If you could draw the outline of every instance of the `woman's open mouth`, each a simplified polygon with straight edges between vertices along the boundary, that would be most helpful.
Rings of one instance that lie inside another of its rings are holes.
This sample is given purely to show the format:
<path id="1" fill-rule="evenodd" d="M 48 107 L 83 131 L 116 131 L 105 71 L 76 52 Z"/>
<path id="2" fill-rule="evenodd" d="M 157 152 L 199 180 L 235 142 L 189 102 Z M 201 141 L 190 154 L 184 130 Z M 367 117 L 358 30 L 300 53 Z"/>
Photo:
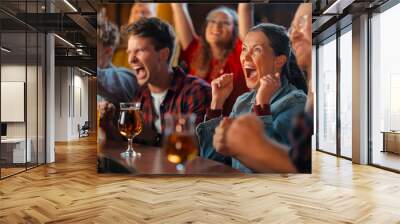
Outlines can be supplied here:
<path id="1" fill-rule="evenodd" d="M 245 67 L 246 78 L 252 79 L 256 77 L 257 77 L 257 72 L 255 68 L 249 67 Z"/>

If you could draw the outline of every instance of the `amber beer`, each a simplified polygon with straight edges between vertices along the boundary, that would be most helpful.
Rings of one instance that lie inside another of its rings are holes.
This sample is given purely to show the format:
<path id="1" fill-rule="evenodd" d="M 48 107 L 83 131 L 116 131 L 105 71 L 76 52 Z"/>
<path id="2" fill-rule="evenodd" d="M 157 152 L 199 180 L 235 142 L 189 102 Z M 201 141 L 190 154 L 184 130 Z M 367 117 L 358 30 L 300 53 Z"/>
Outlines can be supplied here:
<path id="1" fill-rule="evenodd" d="M 172 163 L 179 164 L 183 164 L 195 158 L 197 154 L 197 145 L 194 136 L 189 134 L 178 133 L 174 133 L 166 137 L 165 149 L 167 154 L 168 161 Z"/>
<path id="2" fill-rule="evenodd" d="M 197 154 L 197 142 L 195 136 L 195 130 L 194 128 L 196 115 L 194 114 L 166 114 L 164 117 L 164 149 L 167 156 L 168 161 L 172 163 L 176 164 L 176 169 L 180 172 L 184 173 L 185 169 L 186 162 L 187 162 L 195 158 Z"/>
<path id="3" fill-rule="evenodd" d="M 142 130 L 142 120 L 141 115 L 139 109 L 133 108 L 135 109 L 129 108 L 127 109 L 121 109 L 120 114 L 121 112 L 120 118 L 118 123 L 120 132 L 123 136 L 128 138 L 133 136 L 137 136 Z"/>
<path id="4" fill-rule="evenodd" d="M 118 123 L 118 127 L 121 135 L 125 136 L 128 140 L 128 148 L 121 155 L 126 158 L 129 157 L 133 157 L 140 156 L 140 153 L 137 153 L 133 148 L 133 138 L 141 133 L 143 127 L 143 123 L 140 111 L 141 104 L 137 102 L 133 103 L 120 103 L 120 113 Z"/>

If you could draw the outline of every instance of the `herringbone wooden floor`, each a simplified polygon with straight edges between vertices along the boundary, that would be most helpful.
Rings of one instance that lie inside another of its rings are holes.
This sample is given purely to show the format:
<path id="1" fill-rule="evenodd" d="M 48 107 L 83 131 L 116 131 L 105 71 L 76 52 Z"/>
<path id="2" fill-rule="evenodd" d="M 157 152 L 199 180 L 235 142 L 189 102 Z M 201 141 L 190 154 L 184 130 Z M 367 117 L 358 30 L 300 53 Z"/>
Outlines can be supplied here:
<path id="1" fill-rule="evenodd" d="M 138 177 L 110 174 L 96 174 L 96 143 L 94 138 L 86 138 L 80 141 L 57 145 L 56 152 L 57 160 L 55 164 L 40 167 L 7 179 L 0 181 L 0 223 L 221 223 L 378 223 L 400 223 L 400 175 L 367 166 L 352 165 L 351 162 L 318 152 L 313 152 L 313 175 L 269 175 L 217 177 Z"/>

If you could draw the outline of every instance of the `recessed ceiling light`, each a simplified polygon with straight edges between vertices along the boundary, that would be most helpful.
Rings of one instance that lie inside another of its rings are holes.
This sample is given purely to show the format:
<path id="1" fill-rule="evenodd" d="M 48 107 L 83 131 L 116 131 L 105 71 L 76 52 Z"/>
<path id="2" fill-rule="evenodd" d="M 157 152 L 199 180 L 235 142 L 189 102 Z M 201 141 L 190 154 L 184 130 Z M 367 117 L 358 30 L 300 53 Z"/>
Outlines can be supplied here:
<path id="1" fill-rule="evenodd" d="M 354 2 L 356 0 L 335 0 L 327 9 L 326 8 L 322 14 L 326 15 L 333 14 L 342 14 L 344 9 Z"/>
<path id="2" fill-rule="evenodd" d="M 1 47 L 1 49 L 0 47 L 1 51 L 3 51 L 7 53 L 10 53 L 12 51 L 4 47 Z"/>
<path id="3" fill-rule="evenodd" d="M 56 34 L 53 35 L 71 47 L 75 48 L 75 45 L 74 45 L 70 42 L 60 36 Z"/>
<path id="4" fill-rule="evenodd" d="M 84 73 L 89 75 L 93 75 L 87 71 L 82 69 L 78 67 L 78 71 L 79 70 Z"/>
<path id="5" fill-rule="evenodd" d="M 78 12 L 78 11 L 68 0 L 64 0 L 64 3 L 68 5 L 73 11 Z"/>

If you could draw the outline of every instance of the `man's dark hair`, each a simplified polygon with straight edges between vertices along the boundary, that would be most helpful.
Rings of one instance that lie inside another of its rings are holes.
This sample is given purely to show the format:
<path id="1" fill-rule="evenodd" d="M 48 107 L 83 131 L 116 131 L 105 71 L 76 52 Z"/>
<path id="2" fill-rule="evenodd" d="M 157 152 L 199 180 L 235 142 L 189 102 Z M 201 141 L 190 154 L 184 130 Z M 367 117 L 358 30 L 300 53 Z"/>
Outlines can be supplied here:
<path id="1" fill-rule="evenodd" d="M 133 35 L 141 37 L 147 37 L 152 39 L 156 51 L 158 51 L 164 48 L 169 48 L 168 64 L 170 61 L 174 50 L 175 44 L 175 34 L 172 28 L 168 23 L 164 22 L 158 18 L 153 17 L 151 18 L 142 18 L 136 22 L 131 24 L 127 27 L 125 31 L 128 36 Z"/>

